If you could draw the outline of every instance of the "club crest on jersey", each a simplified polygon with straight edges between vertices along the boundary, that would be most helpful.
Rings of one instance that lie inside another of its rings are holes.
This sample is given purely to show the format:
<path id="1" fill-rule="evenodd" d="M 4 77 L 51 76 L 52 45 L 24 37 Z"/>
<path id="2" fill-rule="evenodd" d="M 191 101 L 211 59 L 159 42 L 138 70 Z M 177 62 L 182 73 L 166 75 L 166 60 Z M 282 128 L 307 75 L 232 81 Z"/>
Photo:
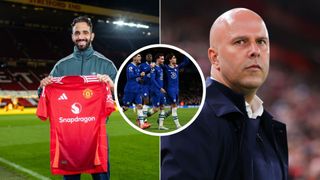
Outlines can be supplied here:
<path id="1" fill-rule="evenodd" d="M 171 72 L 171 77 L 172 79 L 176 79 L 177 78 L 177 74 L 175 72 Z"/>
<path id="2" fill-rule="evenodd" d="M 92 90 L 87 88 L 87 90 L 86 88 L 83 92 L 83 97 L 86 99 L 90 99 L 93 95 L 93 91 Z"/>
<path id="3" fill-rule="evenodd" d="M 82 108 L 81 104 L 77 102 L 75 104 L 74 102 L 71 106 L 71 110 L 73 112 L 71 113 L 78 114 L 81 112 Z"/>

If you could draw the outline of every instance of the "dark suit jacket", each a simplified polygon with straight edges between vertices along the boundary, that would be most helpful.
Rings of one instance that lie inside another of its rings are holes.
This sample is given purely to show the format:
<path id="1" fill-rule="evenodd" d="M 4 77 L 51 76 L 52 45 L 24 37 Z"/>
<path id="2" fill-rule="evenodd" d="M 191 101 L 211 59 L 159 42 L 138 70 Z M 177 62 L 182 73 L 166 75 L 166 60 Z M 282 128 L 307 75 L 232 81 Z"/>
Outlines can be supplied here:
<path id="1" fill-rule="evenodd" d="M 203 180 L 207 179 L 224 180 L 254 180 L 250 174 L 252 171 L 252 164 L 246 164 L 242 161 L 240 153 L 242 144 L 243 131 L 242 130 L 248 118 L 245 107 L 245 101 L 243 96 L 235 93 L 220 83 L 215 81 L 207 88 L 206 100 L 202 110 L 197 119 L 188 128 L 177 134 L 161 138 L 161 180 L 174 179 L 180 180 L 195 179 Z M 273 120 L 272 116 L 265 111 L 261 117 L 261 126 L 272 145 L 276 153 L 282 168 L 284 179 L 287 179 L 288 169 L 288 155 L 286 129 L 284 124 Z"/>

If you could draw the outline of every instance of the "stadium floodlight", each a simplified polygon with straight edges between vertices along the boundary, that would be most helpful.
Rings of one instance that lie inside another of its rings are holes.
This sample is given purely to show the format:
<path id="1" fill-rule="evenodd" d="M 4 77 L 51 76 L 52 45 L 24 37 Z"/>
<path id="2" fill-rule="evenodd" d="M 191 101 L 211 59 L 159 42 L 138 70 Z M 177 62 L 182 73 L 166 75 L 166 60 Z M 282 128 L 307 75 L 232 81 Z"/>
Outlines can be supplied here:
<path id="1" fill-rule="evenodd" d="M 113 21 L 113 24 L 120 25 L 118 26 L 123 26 L 124 25 L 124 21 L 120 20 L 118 21 Z"/>
<path id="2" fill-rule="evenodd" d="M 104 23 L 104 21 L 100 19 L 98 19 L 97 22 L 100 23 Z"/>
<path id="3" fill-rule="evenodd" d="M 117 20 L 119 21 L 113 21 L 113 24 L 120 26 L 124 26 L 133 27 L 140 28 L 149 29 L 149 26 L 147 25 L 142 24 L 138 23 L 139 24 L 132 22 L 126 22 L 122 20 Z"/>

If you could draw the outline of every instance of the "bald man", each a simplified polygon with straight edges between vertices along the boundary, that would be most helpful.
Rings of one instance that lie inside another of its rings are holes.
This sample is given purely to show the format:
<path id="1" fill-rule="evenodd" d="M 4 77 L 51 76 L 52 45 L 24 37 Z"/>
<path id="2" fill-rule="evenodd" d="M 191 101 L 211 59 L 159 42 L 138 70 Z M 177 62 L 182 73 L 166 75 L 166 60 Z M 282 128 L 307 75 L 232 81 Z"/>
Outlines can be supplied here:
<path id="1" fill-rule="evenodd" d="M 286 180 L 288 176 L 288 154 L 286 128 L 284 124 L 274 120 L 272 116 L 264 109 L 262 100 L 256 95 L 257 91 L 267 78 L 269 67 L 270 51 L 268 31 L 264 22 L 260 16 L 251 10 L 242 8 L 238 8 L 230 10 L 219 16 L 213 24 L 210 31 L 210 46 L 208 50 L 208 55 L 211 65 L 211 75 L 209 84 L 206 91 L 206 100 L 202 111 L 194 123 L 178 134 L 161 138 L 161 179 L 185 179 L 248 180 Z"/>

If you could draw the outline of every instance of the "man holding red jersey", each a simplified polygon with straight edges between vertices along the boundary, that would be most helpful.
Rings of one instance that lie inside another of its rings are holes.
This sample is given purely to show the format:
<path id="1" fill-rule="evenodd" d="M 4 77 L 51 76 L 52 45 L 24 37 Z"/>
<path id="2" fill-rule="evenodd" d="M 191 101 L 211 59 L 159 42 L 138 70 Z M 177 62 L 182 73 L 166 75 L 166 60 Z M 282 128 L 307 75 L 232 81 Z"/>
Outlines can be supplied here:
<path id="1" fill-rule="evenodd" d="M 91 31 L 93 27 L 90 18 L 81 16 L 74 19 L 71 25 L 72 27 L 72 40 L 75 44 L 73 53 L 57 62 L 49 76 L 41 80 L 39 90 L 38 88 L 39 97 L 44 87 L 48 85 L 53 83 L 54 77 L 70 76 L 87 75 L 96 75 L 99 81 L 108 84 L 108 88 L 113 91 L 113 82 L 116 76 L 117 70 L 112 61 L 108 59 L 101 54 L 93 50 L 92 46 L 92 42 L 95 34 Z M 93 179 L 110 179 L 109 167 L 106 172 L 92 174 Z M 64 175 L 64 179 L 80 179 L 80 174 L 74 174 L 72 175 Z M 72 110 L 76 111 L 80 108 L 78 104 L 73 104 Z M 93 92 L 89 91 L 83 93 L 89 96 Z M 61 119 L 65 122 L 71 122 L 69 118 L 65 119 Z M 78 117 L 74 120 L 75 122 L 82 118 Z M 62 93 L 61 99 L 65 98 Z M 107 141 L 107 138 L 104 139 Z"/>

